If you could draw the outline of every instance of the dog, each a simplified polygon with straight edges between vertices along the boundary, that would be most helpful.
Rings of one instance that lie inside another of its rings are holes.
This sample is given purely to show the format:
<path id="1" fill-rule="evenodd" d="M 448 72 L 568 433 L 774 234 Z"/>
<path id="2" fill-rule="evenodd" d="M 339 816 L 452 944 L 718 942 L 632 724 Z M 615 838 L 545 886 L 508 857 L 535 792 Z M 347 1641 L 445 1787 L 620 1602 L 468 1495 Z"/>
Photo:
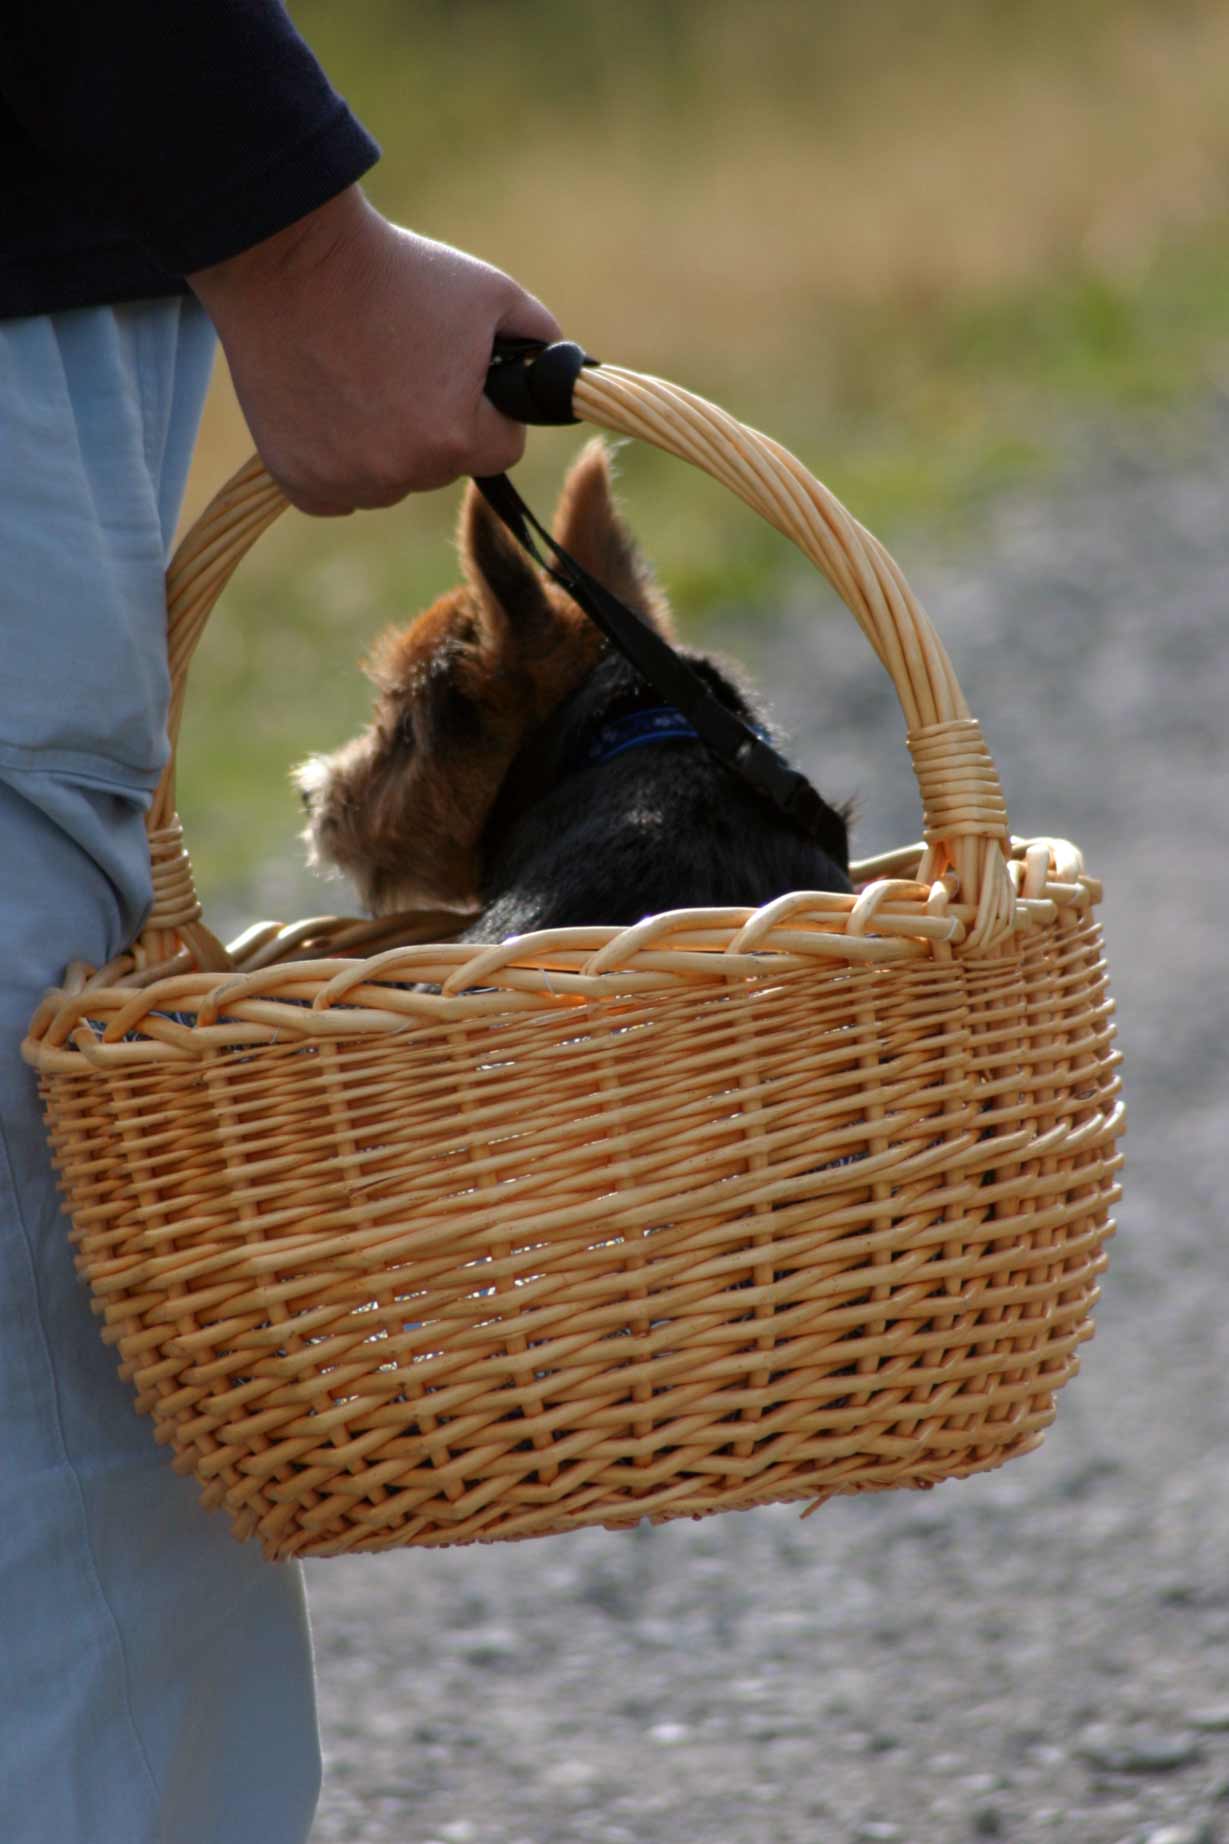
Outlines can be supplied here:
<path id="1" fill-rule="evenodd" d="M 532 565 L 472 485 L 463 500 L 458 547 L 466 581 L 404 628 L 386 633 L 365 665 L 377 694 L 370 725 L 337 752 L 310 758 L 295 773 L 306 811 L 309 858 L 317 868 L 347 873 L 374 916 L 433 905 L 467 920 L 457 939 L 492 942 L 532 931 L 598 924 L 622 926 L 670 909 L 761 905 L 789 890 L 850 890 L 847 811 L 824 803 L 807 836 L 718 760 L 559 587 Z M 608 453 L 599 438 L 584 450 L 566 479 L 553 527 L 560 545 L 667 640 L 674 640 L 670 608 L 615 507 Z M 701 652 L 677 649 L 720 701 L 766 736 L 768 731 L 736 669 Z"/>

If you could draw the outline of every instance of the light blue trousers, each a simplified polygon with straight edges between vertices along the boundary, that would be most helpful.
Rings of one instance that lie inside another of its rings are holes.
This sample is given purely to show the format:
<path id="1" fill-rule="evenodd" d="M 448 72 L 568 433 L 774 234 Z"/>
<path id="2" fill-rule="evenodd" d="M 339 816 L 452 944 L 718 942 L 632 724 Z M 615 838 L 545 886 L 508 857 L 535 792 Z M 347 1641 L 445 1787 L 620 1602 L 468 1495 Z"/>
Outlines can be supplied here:
<path id="1" fill-rule="evenodd" d="M 32 1077 L 17 1048 L 39 996 L 73 958 L 105 962 L 135 933 L 150 899 L 143 816 L 167 751 L 163 573 L 213 353 L 212 330 L 194 303 L 168 301 L 0 322 L 0 1833 L 7 1844 L 303 1844 L 320 1784 L 309 1640 L 299 1571 L 234 1542 L 223 1519 L 198 1507 L 194 1483 L 174 1476 L 147 1420 L 135 1414 L 73 1268 Z"/>

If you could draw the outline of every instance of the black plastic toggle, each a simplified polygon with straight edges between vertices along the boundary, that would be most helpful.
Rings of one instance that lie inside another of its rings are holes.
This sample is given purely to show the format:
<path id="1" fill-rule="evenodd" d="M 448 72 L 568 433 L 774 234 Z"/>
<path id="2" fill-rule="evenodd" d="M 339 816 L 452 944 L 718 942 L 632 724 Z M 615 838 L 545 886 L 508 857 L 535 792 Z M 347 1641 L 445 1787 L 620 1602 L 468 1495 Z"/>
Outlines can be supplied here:
<path id="1" fill-rule="evenodd" d="M 561 341 L 548 345 L 533 340 L 497 339 L 485 386 L 486 394 L 499 411 L 515 421 L 542 426 L 575 424 L 579 419 L 572 412 L 572 394 L 581 368 L 599 363 L 574 342 Z"/>

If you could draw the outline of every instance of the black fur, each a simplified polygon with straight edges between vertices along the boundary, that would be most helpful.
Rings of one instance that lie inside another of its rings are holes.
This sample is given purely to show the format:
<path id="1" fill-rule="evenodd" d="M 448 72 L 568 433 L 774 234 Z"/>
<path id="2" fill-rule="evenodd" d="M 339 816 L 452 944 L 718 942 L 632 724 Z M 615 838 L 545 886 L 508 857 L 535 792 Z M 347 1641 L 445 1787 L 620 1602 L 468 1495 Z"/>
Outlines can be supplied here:
<path id="1" fill-rule="evenodd" d="M 678 908 L 761 905 L 784 892 L 800 889 L 850 890 L 846 814 L 827 807 L 819 843 L 813 843 L 713 757 L 698 740 L 659 741 L 598 764 L 574 767 L 587 738 L 612 719 L 662 702 L 621 655 L 608 651 L 587 678 L 529 739 L 511 768 L 486 826 L 482 847 L 482 914 L 461 939 L 492 940 L 540 929 L 598 924 L 629 925 L 650 914 Z M 732 679 L 705 655 L 679 650 L 727 706 L 753 724 L 759 717 Z"/>

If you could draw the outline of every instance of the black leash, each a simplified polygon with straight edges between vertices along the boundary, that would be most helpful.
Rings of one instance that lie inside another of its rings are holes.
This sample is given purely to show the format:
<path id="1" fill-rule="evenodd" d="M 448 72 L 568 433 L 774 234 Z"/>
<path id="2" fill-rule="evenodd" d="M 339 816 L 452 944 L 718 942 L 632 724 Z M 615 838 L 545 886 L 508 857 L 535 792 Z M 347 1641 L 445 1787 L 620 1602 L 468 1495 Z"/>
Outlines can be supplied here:
<path id="1" fill-rule="evenodd" d="M 681 711 L 713 756 L 789 819 L 804 835 L 819 840 L 831 812 L 807 779 L 717 697 L 656 630 L 609 591 L 563 549 L 538 520 L 505 474 L 474 481 L 487 503 L 536 563 L 568 594 L 669 705 Z M 486 393 L 505 415 L 531 424 L 558 425 L 578 422 L 572 411 L 572 390 L 582 367 L 598 363 L 569 341 L 545 347 L 532 341 L 500 341 L 488 375 Z"/>

